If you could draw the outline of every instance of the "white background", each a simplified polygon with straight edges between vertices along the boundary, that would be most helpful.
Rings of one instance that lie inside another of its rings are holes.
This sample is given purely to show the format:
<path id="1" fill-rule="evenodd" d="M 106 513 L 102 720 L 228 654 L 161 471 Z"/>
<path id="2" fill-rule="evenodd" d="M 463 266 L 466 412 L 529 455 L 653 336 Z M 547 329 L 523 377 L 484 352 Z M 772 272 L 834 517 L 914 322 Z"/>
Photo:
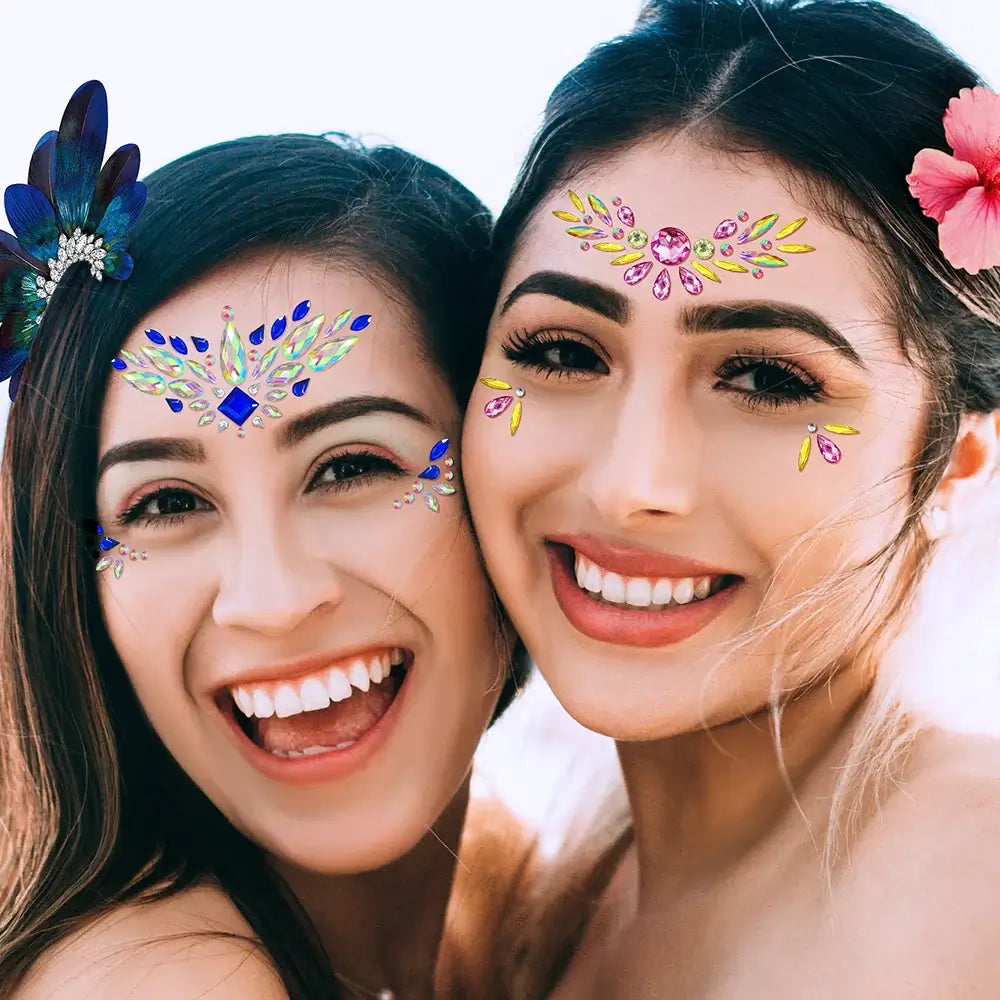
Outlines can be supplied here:
<path id="1" fill-rule="evenodd" d="M 110 105 L 109 151 L 128 141 L 140 144 L 144 173 L 200 146 L 253 133 L 341 131 L 394 142 L 441 164 L 477 192 L 494 212 L 500 209 L 551 88 L 594 44 L 630 28 L 640 0 L 369 0 L 364 2 L 279 0 L 88 3 L 75 0 L 0 0 L 0 30 L 4 86 L 0 109 L 0 187 L 25 180 L 30 152 L 43 131 L 57 127 L 65 102 L 80 83 L 98 77 L 108 88 Z M 578 778 L 611 760 L 608 742 L 578 733 L 539 688 L 487 741 L 483 756 L 492 785 L 529 816 L 548 816 L 549 792 L 571 774 Z M 994 83 L 1000 81 L 1000 4 L 995 0 L 914 0 L 896 5 L 934 31 Z M 6 424 L 7 392 L 0 389 L 0 434 Z"/>

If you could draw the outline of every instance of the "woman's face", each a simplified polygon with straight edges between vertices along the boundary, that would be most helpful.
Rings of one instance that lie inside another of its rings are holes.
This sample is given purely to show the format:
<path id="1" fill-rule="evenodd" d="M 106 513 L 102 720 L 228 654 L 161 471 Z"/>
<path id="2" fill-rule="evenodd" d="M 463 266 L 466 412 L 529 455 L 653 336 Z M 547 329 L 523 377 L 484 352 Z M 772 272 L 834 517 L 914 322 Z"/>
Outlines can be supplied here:
<path id="1" fill-rule="evenodd" d="M 492 579 L 533 657 L 565 708 L 589 728 L 626 740 L 653 739 L 733 719 L 768 704 L 778 645 L 772 632 L 723 664 L 722 641 L 745 635 L 753 621 L 772 621 L 807 589 L 875 552 L 899 530 L 911 482 L 903 470 L 914 454 L 921 430 L 922 386 L 877 306 L 881 275 L 860 243 L 829 226 L 793 195 L 789 175 L 760 157 L 727 157 L 680 140 L 639 145 L 582 173 L 557 192 L 540 205 L 512 260 L 492 322 L 481 376 L 512 387 L 478 385 L 465 423 L 462 472 Z M 848 609 L 836 604 L 821 611 L 834 638 Z"/>
<path id="2" fill-rule="evenodd" d="M 99 518 L 105 533 L 138 555 L 125 554 L 119 579 L 113 565 L 100 573 L 101 599 L 110 634 L 151 723 L 179 764 L 232 823 L 277 857 L 310 870 L 338 873 L 372 869 L 397 859 L 421 839 L 459 789 L 502 686 L 491 597 L 463 511 L 454 461 L 460 415 L 444 378 L 423 359 L 420 328 L 406 309 L 356 273 L 295 258 L 279 270 L 257 261 L 223 269 L 156 309 L 129 335 L 111 378 L 100 430 Z M 235 326 L 225 347 L 223 306 L 232 308 Z M 279 349 L 264 374 L 253 377 L 272 345 Z"/>

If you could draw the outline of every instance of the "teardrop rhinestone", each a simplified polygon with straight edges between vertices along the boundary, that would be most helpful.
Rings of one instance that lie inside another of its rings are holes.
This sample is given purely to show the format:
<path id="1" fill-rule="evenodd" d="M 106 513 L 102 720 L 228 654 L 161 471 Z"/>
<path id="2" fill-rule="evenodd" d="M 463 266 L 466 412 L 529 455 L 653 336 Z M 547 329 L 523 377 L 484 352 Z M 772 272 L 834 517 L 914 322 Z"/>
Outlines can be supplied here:
<path id="1" fill-rule="evenodd" d="M 159 371 L 176 377 L 184 373 L 184 363 L 172 354 L 164 350 L 142 346 L 141 351 Z"/>
<path id="2" fill-rule="evenodd" d="M 172 392 L 185 399 L 193 398 L 202 394 L 202 388 L 197 383 L 187 380 L 179 379 L 169 381 L 168 386 Z"/>
<path id="3" fill-rule="evenodd" d="M 201 398 L 203 399 L 198 399 L 188 405 L 188 408 L 193 411 L 199 412 L 208 409 L 210 404 L 207 399 Z"/>
<path id="4" fill-rule="evenodd" d="M 263 342 L 265 330 L 264 325 L 261 325 L 248 335 L 248 341 L 255 346 L 259 346 Z"/>
<path id="5" fill-rule="evenodd" d="M 255 426 L 260 427 L 264 427 L 264 422 L 262 418 L 258 415 L 254 415 L 251 419 L 251 423 Z"/>
<path id="6" fill-rule="evenodd" d="M 325 314 L 321 314 L 313 320 L 298 327 L 289 335 L 283 343 L 283 356 L 289 360 L 295 360 L 311 347 L 318 336 L 326 319 Z"/>
<path id="7" fill-rule="evenodd" d="M 271 332 L 271 339 L 275 340 L 282 336 L 287 326 L 287 319 L 283 316 L 272 323 L 270 334 Z"/>
<path id="8" fill-rule="evenodd" d="M 632 227 L 635 225 L 635 217 L 632 209 L 628 206 L 623 205 L 618 210 L 617 214 L 618 218 L 625 226 Z"/>
<path id="9" fill-rule="evenodd" d="M 828 463 L 833 464 L 840 462 L 842 455 L 840 448 L 831 440 L 821 433 L 817 433 L 817 445 L 822 456 Z"/>
<path id="10" fill-rule="evenodd" d="M 735 234 L 739 227 L 738 222 L 733 219 L 726 219 L 719 223 L 713 233 L 713 238 L 717 240 L 725 240 Z"/>
<path id="11" fill-rule="evenodd" d="M 175 413 L 181 412 L 183 409 L 183 403 L 177 399 L 168 398 L 166 401 L 170 409 Z"/>
<path id="12" fill-rule="evenodd" d="M 176 336 L 171 336 L 169 339 L 171 345 L 178 354 L 184 355 L 188 355 L 188 348 L 184 340 Z"/>
<path id="13" fill-rule="evenodd" d="M 703 283 L 699 277 L 691 271 L 684 267 L 680 267 L 678 273 L 682 286 L 687 293 L 691 295 L 698 295 L 702 293 L 704 288 Z"/>
<path id="14" fill-rule="evenodd" d="M 102 572 L 112 565 L 113 559 L 109 556 L 102 556 L 98 561 L 95 568 L 97 572 Z"/>
<path id="15" fill-rule="evenodd" d="M 310 300 L 303 300 L 294 307 L 292 314 L 292 319 L 294 323 L 304 318 L 308 313 L 311 307 Z"/>
<path id="16" fill-rule="evenodd" d="M 671 277 L 668 269 L 664 268 L 658 275 L 655 280 L 652 289 L 653 295 L 660 300 L 664 300 L 669 297 L 671 289 Z"/>
<path id="17" fill-rule="evenodd" d="M 209 341 L 204 338 L 192 336 L 191 340 L 196 349 L 201 353 L 207 352 L 209 348 Z"/>
<path id="18" fill-rule="evenodd" d="M 215 419 L 216 415 L 215 411 L 208 411 L 201 416 L 198 421 L 197 426 L 202 427 L 212 423 Z"/>
<path id="19" fill-rule="evenodd" d="M 308 368 L 314 372 L 321 372 L 326 370 L 343 358 L 359 340 L 356 336 L 343 339 L 326 341 L 312 351 L 307 360 Z"/>
<path id="20" fill-rule="evenodd" d="M 275 389 L 267 393 L 265 397 L 268 400 L 274 402 L 278 402 L 287 397 L 288 393 L 286 390 L 280 389 Z"/>
<path id="21" fill-rule="evenodd" d="M 116 579 L 121 579 L 124 569 L 124 560 L 121 558 L 117 558 L 114 563 L 113 568 L 113 572 Z"/>
<path id="22" fill-rule="evenodd" d="M 487 417 L 494 418 L 500 416 L 511 406 L 514 401 L 514 397 L 509 395 L 493 398 L 484 405 L 484 412 Z"/>
<path id="23" fill-rule="evenodd" d="M 200 363 L 188 358 L 187 365 L 190 371 L 198 378 L 203 381 L 214 385 L 217 381 L 214 373 L 210 372 Z"/>
<path id="24" fill-rule="evenodd" d="M 449 438 L 439 440 L 430 450 L 429 457 L 430 462 L 436 461 L 445 455 L 449 447 Z"/>
<path id="25" fill-rule="evenodd" d="M 219 432 L 223 432 L 230 426 L 228 420 L 221 420 L 217 425 L 217 429 Z"/>
<path id="26" fill-rule="evenodd" d="M 226 395 L 226 391 L 224 387 L 220 387 L 216 386 L 212 391 L 216 397 L 221 398 Z"/>
<path id="27" fill-rule="evenodd" d="M 328 332 L 328 335 L 337 332 L 345 326 L 352 314 L 352 309 L 347 309 L 340 313 L 333 322 Z"/>
<path id="28" fill-rule="evenodd" d="M 310 381 L 309 377 L 293 384 L 292 389 L 292 393 L 297 397 L 303 397 L 307 391 Z"/>
<path id="29" fill-rule="evenodd" d="M 111 366 L 115 369 L 121 371 L 126 369 L 127 365 L 125 361 L 119 358 L 113 358 L 111 362 Z"/>
<path id="30" fill-rule="evenodd" d="M 129 384 L 143 393 L 160 396 L 166 393 L 166 382 L 163 376 L 140 372 L 125 372 L 122 376 Z"/>
<path id="31" fill-rule="evenodd" d="M 302 371 L 304 366 L 300 363 L 291 362 L 287 362 L 278 366 L 267 376 L 265 381 L 268 385 L 279 386 L 286 385 L 295 380 Z"/>
<path id="32" fill-rule="evenodd" d="M 163 346 L 167 343 L 163 335 L 158 331 L 154 329 L 146 329 L 145 334 L 152 343 Z"/>
<path id="33" fill-rule="evenodd" d="M 625 282 L 630 285 L 637 285 L 647 277 L 653 267 L 653 261 L 645 261 L 631 266 L 624 272 L 623 277 Z"/>
<path id="34" fill-rule="evenodd" d="M 430 493 L 425 493 L 424 497 L 426 505 L 430 510 L 436 513 L 439 512 L 440 506 L 436 497 Z"/>
<path id="35" fill-rule="evenodd" d="M 660 263 L 670 265 L 678 265 L 687 260 L 691 253 L 692 247 L 691 240 L 684 231 L 674 227 L 665 227 L 658 232 L 656 238 L 650 245 L 650 249 L 653 255 Z"/>
<path id="36" fill-rule="evenodd" d="M 280 345 L 274 345 L 265 353 L 260 362 L 255 369 L 252 377 L 256 379 L 265 374 L 280 352 Z"/>
<path id="37" fill-rule="evenodd" d="M 439 478 L 441 469 L 436 465 L 429 465 L 422 470 L 418 475 L 418 478 L 432 480 Z"/>
<path id="38" fill-rule="evenodd" d="M 226 322 L 224 329 L 220 354 L 220 361 L 225 379 L 232 385 L 237 386 L 243 383 L 247 376 L 247 364 L 245 350 L 233 319 L 229 318 Z"/>
<path id="39" fill-rule="evenodd" d="M 364 314 L 356 317 L 350 324 L 350 330 L 353 332 L 359 332 L 365 329 L 370 325 L 372 318 L 371 314 Z"/>
<path id="40" fill-rule="evenodd" d="M 127 350 L 124 349 L 119 352 L 126 361 L 136 367 L 146 368 L 148 366 L 145 360 L 139 356 Z"/>
<path id="41" fill-rule="evenodd" d="M 269 405 L 262 406 L 263 414 L 273 419 L 276 419 L 282 417 L 281 411 L 276 407 Z"/>

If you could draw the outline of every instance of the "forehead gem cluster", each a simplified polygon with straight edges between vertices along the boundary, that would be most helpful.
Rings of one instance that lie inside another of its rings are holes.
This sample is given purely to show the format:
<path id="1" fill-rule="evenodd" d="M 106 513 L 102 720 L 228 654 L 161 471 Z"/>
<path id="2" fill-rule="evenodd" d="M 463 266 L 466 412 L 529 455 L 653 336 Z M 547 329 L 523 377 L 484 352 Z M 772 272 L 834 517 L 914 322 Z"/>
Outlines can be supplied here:
<path id="1" fill-rule="evenodd" d="M 163 396 L 171 412 L 180 413 L 186 407 L 198 414 L 197 427 L 214 424 L 220 433 L 235 425 L 241 439 L 245 434 L 245 422 L 260 428 L 266 425 L 261 414 L 273 420 L 282 417 L 282 411 L 275 405 L 290 396 L 304 397 L 312 375 L 326 371 L 347 355 L 373 320 L 371 314 L 354 315 L 351 309 L 344 310 L 328 325 L 324 312 L 310 319 L 311 303 L 305 299 L 292 309 L 290 327 L 286 315 L 254 330 L 244 340 L 237 328 L 234 310 L 227 305 L 222 311 L 223 329 L 218 355 L 220 380 L 213 370 L 215 356 L 207 354 L 210 344 L 206 338 L 192 336 L 189 341 L 177 336 L 166 337 L 154 328 L 144 331 L 152 346 L 143 345 L 137 353 L 122 349 L 111 364 L 133 388 L 148 395 Z M 351 336 L 336 336 L 347 327 Z M 264 403 L 255 398 L 264 393 Z"/>
<path id="2" fill-rule="evenodd" d="M 676 268 L 676 279 L 687 294 L 698 295 L 704 291 L 706 281 L 720 284 L 725 274 L 750 274 L 759 280 L 767 271 L 788 266 L 784 256 L 814 252 L 814 246 L 787 240 L 807 223 L 807 217 L 799 217 L 778 228 L 779 214 L 772 213 L 741 229 L 749 219 L 748 213 L 740 211 L 736 218 L 722 219 L 710 234 L 692 238 L 682 229 L 671 226 L 661 228 L 651 237 L 645 229 L 637 227 L 634 210 L 616 197 L 618 228 L 606 203 L 594 194 L 588 194 L 586 206 L 578 194 L 569 190 L 568 195 L 574 211 L 556 210 L 552 214 L 562 222 L 573 223 L 564 231 L 581 242 L 581 248 L 615 255 L 609 263 L 623 268 L 623 280 L 632 287 L 645 281 L 658 265 L 662 265 L 650 286 L 653 296 L 661 300 L 668 298 L 673 286 L 672 268 Z"/>
<path id="3" fill-rule="evenodd" d="M 440 505 L 435 493 L 442 496 L 450 496 L 456 494 L 456 488 L 450 483 L 455 479 L 454 464 L 454 457 L 446 456 L 451 443 L 446 437 L 436 442 L 430 450 L 428 457 L 429 464 L 421 471 L 402 498 L 393 501 L 393 507 L 398 510 L 405 505 L 413 505 L 418 495 L 423 495 L 426 506 L 434 513 L 440 512 Z M 432 492 L 425 491 L 425 481 L 429 483 Z M 437 464 L 442 458 L 445 471 Z"/>

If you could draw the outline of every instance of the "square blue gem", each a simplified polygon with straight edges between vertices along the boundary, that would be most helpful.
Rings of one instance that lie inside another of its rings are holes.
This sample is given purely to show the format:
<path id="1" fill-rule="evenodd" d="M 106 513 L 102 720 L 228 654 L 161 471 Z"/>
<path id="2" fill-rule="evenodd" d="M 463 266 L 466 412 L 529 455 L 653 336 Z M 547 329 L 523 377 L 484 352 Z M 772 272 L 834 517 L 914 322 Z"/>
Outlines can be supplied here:
<path id="1" fill-rule="evenodd" d="M 217 407 L 218 411 L 238 426 L 242 426 L 260 404 L 236 386 Z"/>

